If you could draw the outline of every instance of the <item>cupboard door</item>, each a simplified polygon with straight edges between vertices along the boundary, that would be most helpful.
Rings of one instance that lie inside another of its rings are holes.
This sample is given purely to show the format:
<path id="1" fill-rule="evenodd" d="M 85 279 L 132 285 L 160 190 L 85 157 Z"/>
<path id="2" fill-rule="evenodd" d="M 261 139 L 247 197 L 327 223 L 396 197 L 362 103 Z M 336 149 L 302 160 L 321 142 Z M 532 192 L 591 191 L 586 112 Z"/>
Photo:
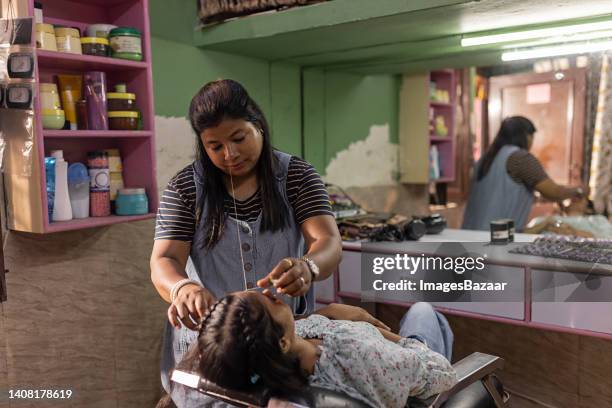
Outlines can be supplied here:
<path id="1" fill-rule="evenodd" d="M 499 301 L 486 292 L 478 293 L 478 292 L 465 296 L 467 301 L 463 301 L 461 297 L 457 301 L 451 302 L 432 302 L 432 305 L 445 308 L 450 310 L 473 313 L 485 316 L 504 318 L 519 320 L 524 320 L 525 314 L 524 290 L 525 284 L 525 272 L 524 268 L 520 267 L 496 265 L 487 264 L 486 273 L 473 277 L 474 281 L 479 282 L 508 282 L 507 287 L 512 289 L 512 295 L 504 298 L 500 295 Z"/>
<path id="2" fill-rule="evenodd" d="M 361 264 L 376 256 L 385 257 L 389 254 L 366 254 L 362 257 L 362 252 L 344 251 L 342 261 L 339 267 L 339 292 L 343 295 L 359 296 L 364 301 L 405 305 L 420 301 L 428 301 L 436 307 L 442 307 L 450 311 L 467 312 L 489 317 L 494 317 L 523 320 L 525 307 L 525 270 L 521 267 L 487 264 L 485 270 L 473 273 L 468 279 L 478 283 L 501 282 L 507 283 L 505 291 L 498 294 L 482 291 L 475 291 L 443 294 L 439 293 L 434 297 L 436 301 L 432 301 L 434 295 L 430 292 L 426 293 L 418 289 L 414 290 L 389 290 L 375 291 L 370 287 L 362 289 L 362 275 Z M 420 269 L 408 279 L 417 282 L 421 280 L 432 282 L 440 281 L 436 276 L 437 272 Z M 382 281 L 389 282 L 398 281 L 395 275 L 381 275 Z M 441 280 L 451 282 L 447 276 Z M 448 272 L 451 277 L 454 272 Z"/>
<path id="3" fill-rule="evenodd" d="M 532 274 L 532 321 L 539 323 L 612 334 L 612 287 L 612 276 L 579 273 L 559 272 L 533 269 Z"/>
<path id="4" fill-rule="evenodd" d="M 429 125 L 428 120 L 429 98 L 429 73 L 424 74 L 404 75 L 400 91 L 399 134 L 400 156 L 400 183 L 429 183 Z"/>
<path id="5" fill-rule="evenodd" d="M 572 69 L 547 73 L 531 73 L 490 77 L 489 124 L 489 144 L 494 138 L 504 117 L 519 115 L 524 116 L 533 122 L 537 130 L 531 152 L 539 159 L 549 176 L 559 184 L 580 184 L 583 159 L 583 144 L 585 97 L 585 69 Z"/>

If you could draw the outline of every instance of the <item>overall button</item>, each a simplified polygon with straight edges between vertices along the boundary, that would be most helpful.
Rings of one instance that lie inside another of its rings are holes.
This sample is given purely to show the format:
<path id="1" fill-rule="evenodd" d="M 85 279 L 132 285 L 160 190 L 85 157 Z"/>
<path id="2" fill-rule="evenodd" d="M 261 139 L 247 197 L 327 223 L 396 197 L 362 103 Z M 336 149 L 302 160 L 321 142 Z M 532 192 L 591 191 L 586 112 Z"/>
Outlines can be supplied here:
<path id="1" fill-rule="evenodd" d="M 251 247 L 248 243 L 242 243 L 242 250 L 246 252 L 250 251 Z"/>
<path id="2" fill-rule="evenodd" d="M 252 270 L 252 264 L 250 263 L 245 263 L 244 266 L 245 271 L 249 272 L 250 271 Z"/>
<path id="3" fill-rule="evenodd" d="M 252 282 L 247 282 L 247 289 L 251 289 L 255 287 L 255 284 Z"/>
<path id="4" fill-rule="evenodd" d="M 250 228 L 248 226 L 244 226 L 243 224 L 242 229 L 241 227 L 243 233 L 248 234 L 251 232 Z"/>

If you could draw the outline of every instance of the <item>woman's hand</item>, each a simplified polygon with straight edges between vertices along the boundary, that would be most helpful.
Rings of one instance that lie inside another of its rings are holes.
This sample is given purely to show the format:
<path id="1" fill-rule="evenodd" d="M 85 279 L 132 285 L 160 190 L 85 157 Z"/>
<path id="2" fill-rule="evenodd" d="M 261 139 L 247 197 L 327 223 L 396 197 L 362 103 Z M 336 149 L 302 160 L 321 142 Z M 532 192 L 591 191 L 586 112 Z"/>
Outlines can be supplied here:
<path id="1" fill-rule="evenodd" d="M 371 315 L 364 308 L 348 305 L 334 303 L 322 308 L 315 312 L 315 314 L 319 314 L 334 320 L 346 320 L 359 322 L 360 321 L 369 323 L 376 327 L 391 331 L 389 327 L 382 322 Z"/>
<path id="2" fill-rule="evenodd" d="M 214 303 L 216 299 L 212 293 L 206 289 L 196 284 L 189 284 L 180 288 L 174 301 L 170 306 L 167 313 L 170 322 L 175 328 L 180 328 L 179 320 L 186 327 L 192 330 L 196 330 L 198 324 L 203 317 L 208 308 Z"/>
<path id="3" fill-rule="evenodd" d="M 307 293 L 311 285 L 312 275 L 308 266 L 305 261 L 294 258 L 284 258 L 272 270 L 266 277 L 257 282 L 258 286 L 264 288 L 274 286 L 279 293 L 295 297 L 303 295 Z"/>

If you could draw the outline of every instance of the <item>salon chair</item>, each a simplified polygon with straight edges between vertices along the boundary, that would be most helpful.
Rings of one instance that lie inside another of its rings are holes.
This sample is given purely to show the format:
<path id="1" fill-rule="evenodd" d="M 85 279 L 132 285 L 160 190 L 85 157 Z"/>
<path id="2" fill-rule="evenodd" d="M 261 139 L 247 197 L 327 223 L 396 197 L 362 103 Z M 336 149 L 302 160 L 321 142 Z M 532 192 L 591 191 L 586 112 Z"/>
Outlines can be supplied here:
<path id="1" fill-rule="evenodd" d="M 497 408 L 506 407 L 509 396 L 493 372 L 503 368 L 504 361 L 499 357 L 476 352 L 453 364 L 457 373 L 458 383 L 451 389 L 426 400 L 410 399 L 410 406 L 428 408 Z M 367 408 L 366 404 L 343 394 L 317 387 L 310 387 L 301 395 L 294 396 L 289 400 L 275 398 L 265 387 L 248 393 L 230 390 L 218 386 L 196 375 L 183 371 L 175 370 L 172 375 L 172 380 L 176 382 L 195 389 L 204 394 L 239 407 L 297 408 L 301 407 L 312 408 Z"/>

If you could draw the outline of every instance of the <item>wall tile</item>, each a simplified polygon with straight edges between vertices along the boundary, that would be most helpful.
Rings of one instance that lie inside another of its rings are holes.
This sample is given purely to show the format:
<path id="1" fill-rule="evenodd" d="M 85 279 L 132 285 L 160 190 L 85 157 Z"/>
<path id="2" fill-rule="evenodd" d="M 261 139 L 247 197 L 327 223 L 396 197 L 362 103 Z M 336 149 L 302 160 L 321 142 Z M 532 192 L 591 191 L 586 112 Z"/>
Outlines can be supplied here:
<path id="1" fill-rule="evenodd" d="M 0 386 L 4 381 L 8 386 L 27 385 L 41 387 L 46 385 L 73 389 L 75 393 L 71 400 L 59 406 L 114 408 L 118 406 L 153 406 L 160 394 L 159 365 L 162 329 L 165 318 L 166 305 L 157 294 L 150 280 L 149 261 L 152 245 L 154 220 L 102 228 L 45 235 L 9 233 L 5 251 L 9 273 L 7 277 L 9 301 L 3 304 L 0 337 L 0 355 L 7 357 L 0 364 Z M 36 407 L 47 406 L 39 400 Z"/>

